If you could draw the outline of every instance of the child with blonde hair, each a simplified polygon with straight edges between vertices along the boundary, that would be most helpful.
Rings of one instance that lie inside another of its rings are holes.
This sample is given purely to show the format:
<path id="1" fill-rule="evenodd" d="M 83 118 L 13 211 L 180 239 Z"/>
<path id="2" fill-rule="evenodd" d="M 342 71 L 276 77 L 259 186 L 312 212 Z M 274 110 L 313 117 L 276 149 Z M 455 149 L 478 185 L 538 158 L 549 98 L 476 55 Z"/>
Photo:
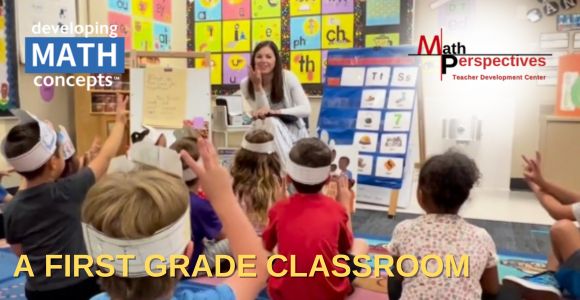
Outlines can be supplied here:
<path id="1" fill-rule="evenodd" d="M 231 170 L 233 181 L 233 188 L 235 193 L 238 197 L 245 212 L 259 234 L 262 232 L 267 223 L 267 214 L 269 209 L 277 200 L 285 197 L 286 186 L 282 177 L 282 164 L 278 155 L 275 151 L 274 136 L 264 130 L 253 130 L 245 135 L 242 141 L 241 148 L 236 154 Z"/>
<path id="2" fill-rule="evenodd" d="M 93 298 L 95 300 L 108 299 L 125 300 L 182 299 L 206 299 L 224 300 L 235 299 L 246 300 L 255 299 L 267 279 L 267 254 L 263 249 L 250 223 L 239 206 L 231 188 L 231 180 L 227 170 L 220 166 L 216 151 L 208 141 L 202 140 L 197 142 L 203 163 L 199 164 L 185 151 L 181 151 L 181 157 L 197 176 L 203 189 L 223 224 L 224 231 L 230 242 L 235 255 L 255 254 L 255 278 L 243 278 L 236 274 L 214 289 L 196 293 L 186 290 L 173 294 L 182 270 L 172 277 L 169 273 L 160 277 L 149 277 L 142 270 L 142 263 L 148 254 L 159 254 L 166 258 L 171 255 L 184 254 L 190 258 L 194 246 L 190 238 L 189 191 L 182 179 L 157 170 L 135 171 L 111 174 L 96 184 L 89 193 L 82 210 L 82 219 L 85 230 L 85 239 L 92 256 L 96 256 L 106 249 L 125 249 L 127 253 L 137 255 L 136 263 L 129 262 L 128 277 L 122 277 L 122 265 L 115 265 L 115 276 L 100 279 L 105 292 Z M 158 264 L 156 270 L 168 268 L 167 264 Z"/>

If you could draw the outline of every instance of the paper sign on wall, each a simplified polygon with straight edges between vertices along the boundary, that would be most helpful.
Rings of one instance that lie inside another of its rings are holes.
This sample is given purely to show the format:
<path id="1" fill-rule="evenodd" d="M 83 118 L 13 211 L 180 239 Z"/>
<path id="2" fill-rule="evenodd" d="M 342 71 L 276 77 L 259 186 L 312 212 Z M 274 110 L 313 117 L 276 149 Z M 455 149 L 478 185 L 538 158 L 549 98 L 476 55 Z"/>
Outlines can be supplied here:
<path id="1" fill-rule="evenodd" d="M 164 128 L 181 128 L 183 125 L 183 120 L 185 117 L 186 102 L 185 104 L 186 87 L 185 83 L 186 77 L 186 69 L 181 69 L 165 70 L 161 68 L 145 68 L 144 89 L 143 116 L 143 124 L 155 127 Z"/>

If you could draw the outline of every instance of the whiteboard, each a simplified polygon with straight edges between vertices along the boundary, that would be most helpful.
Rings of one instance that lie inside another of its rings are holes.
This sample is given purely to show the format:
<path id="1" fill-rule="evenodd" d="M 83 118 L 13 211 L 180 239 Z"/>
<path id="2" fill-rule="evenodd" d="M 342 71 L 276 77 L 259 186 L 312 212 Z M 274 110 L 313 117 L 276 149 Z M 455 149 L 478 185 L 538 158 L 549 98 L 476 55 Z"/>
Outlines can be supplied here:
<path id="1" fill-rule="evenodd" d="M 186 110 L 184 115 L 174 117 L 184 120 L 188 119 L 190 120 L 196 117 L 201 117 L 208 122 L 210 137 L 211 135 L 211 97 L 210 68 L 196 68 L 194 69 L 187 69 L 186 88 L 187 86 L 186 96 Z M 130 133 L 145 130 L 142 126 L 143 120 L 144 85 L 145 68 L 131 68 L 130 73 Z M 173 134 L 174 129 L 155 128 L 164 133 L 167 140 L 167 145 L 171 145 L 176 140 Z"/>
<path id="2" fill-rule="evenodd" d="M 25 64 L 25 37 L 71 37 L 75 35 L 71 33 L 63 34 L 43 34 L 35 35 L 32 30 L 35 24 L 58 26 L 60 24 L 68 26 L 75 26 L 77 23 L 76 0 L 19 0 L 14 2 L 16 3 L 16 15 L 17 31 L 20 61 Z"/>

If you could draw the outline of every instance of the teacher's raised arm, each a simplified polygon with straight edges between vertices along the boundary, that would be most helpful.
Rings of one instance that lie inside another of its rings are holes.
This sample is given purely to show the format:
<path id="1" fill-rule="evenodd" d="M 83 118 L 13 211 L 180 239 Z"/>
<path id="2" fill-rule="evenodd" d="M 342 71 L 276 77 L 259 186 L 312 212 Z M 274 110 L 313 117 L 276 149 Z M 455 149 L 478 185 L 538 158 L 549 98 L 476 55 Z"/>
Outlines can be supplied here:
<path id="1" fill-rule="evenodd" d="M 252 54 L 250 66 L 248 72 L 248 77 L 241 81 L 241 90 L 244 97 L 249 103 L 252 110 L 252 116 L 255 120 L 253 124 L 254 129 L 265 129 L 273 135 L 277 150 L 284 163 L 288 158 L 288 154 L 294 142 L 309 135 L 303 118 L 309 117 L 311 109 L 309 100 L 299 80 L 291 71 L 283 69 L 280 54 L 276 44 L 271 41 L 264 41 L 257 44 Z"/>

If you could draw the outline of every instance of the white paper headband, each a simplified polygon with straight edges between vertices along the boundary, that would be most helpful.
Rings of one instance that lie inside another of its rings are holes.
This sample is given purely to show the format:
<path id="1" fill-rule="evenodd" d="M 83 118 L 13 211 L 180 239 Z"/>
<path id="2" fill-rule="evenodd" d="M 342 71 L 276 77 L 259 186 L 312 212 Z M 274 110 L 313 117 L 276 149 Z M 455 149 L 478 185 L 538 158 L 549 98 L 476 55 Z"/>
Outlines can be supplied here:
<path id="1" fill-rule="evenodd" d="M 183 170 L 183 178 L 185 182 L 193 180 L 197 178 L 197 176 L 189 167 Z"/>
<path id="2" fill-rule="evenodd" d="M 247 141 L 244 136 L 242 140 L 241 146 L 242 148 L 252 152 L 258 153 L 269 154 L 276 152 L 274 141 L 271 141 L 263 143 L 252 143 Z"/>
<path id="3" fill-rule="evenodd" d="M 120 156 L 112 159 L 108 169 L 108 173 L 119 172 L 128 172 L 134 169 L 136 163 L 153 167 L 165 172 L 181 178 L 183 177 L 183 172 L 181 160 L 179 154 L 173 150 L 166 148 L 150 144 L 146 142 L 140 142 L 132 145 L 127 156 Z"/>
<path id="4" fill-rule="evenodd" d="M 75 154 L 76 150 L 68 133 L 65 127 L 61 125 L 59 125 L 59 131 L 58 135 L 59 141 L 62 146 L 64 154 L 64 159 L 66 160 L 70 158 Z"/>
<path id="5" fill-rule="evenodd" d="M 142 126 L 150 131 L 149 132 L 145 137 L 144 141 L 148 142 L 154 145 L 158 142 L 160 138 L 163 133 L 160 131 L 150 126 L 144 125 Z"/>
<path id="6" fill-rule="evenodd" d="M 114 257 L 118 255 L 136 255 L 135 259 L 128 260 L 128 278 L 148 277 L 145 267 L 146 258 L 152 255 L 160 255 L 165 258 L 164 262 L 157 260 L 153 260 L 150 269 L 154 269 L 161 265 L 168 266 L 171 255 L 176 255 L 183 254 L 184 250 L 191 239 L 191 231 L 189 206 L 185 213 L 174 223 L 158 231 L 150 237 L 138 239 L 122 239 L 109 237 L 97 230 L 89 224 L 82 223 L 83 235 L 84 239 L 89 255 L 96 259 L 99 255 L 110 255 Z M 123 273 L 123 260 L 113 260 L 112 264 L 116 275 L 119 276 Z"/>
<path id="7" fill-rule="evenodd" d="M 315 168 L 307 167 L 299 165 L 294 162 L 290 159 L 287 160 L 286 170 L 287 174 L 295 181 L 304 184 L 310 185 L 314 185 L 322 183 L 329 177 L 330 173 L 330 166 Z"/>
<path id="8" fill-rule="evenodd" d="M 16 109 L 10 111 L 21 120 L 19 124 L 25 124 L 34 122 L 38 123 L 40 137 L 38 142 L 28 151 L 16 157 L 8 158 L 6 156 L 5 151 L 6 137 L 2 142 L 2 152 L 8 163 L 18 172 L 27 172 L 36 170 L 43 166 L 55 153 L 57 146 L 57 135 L 53 128 L 46 123 L 40 120 L 33 115 L 23 110 Z"/>

